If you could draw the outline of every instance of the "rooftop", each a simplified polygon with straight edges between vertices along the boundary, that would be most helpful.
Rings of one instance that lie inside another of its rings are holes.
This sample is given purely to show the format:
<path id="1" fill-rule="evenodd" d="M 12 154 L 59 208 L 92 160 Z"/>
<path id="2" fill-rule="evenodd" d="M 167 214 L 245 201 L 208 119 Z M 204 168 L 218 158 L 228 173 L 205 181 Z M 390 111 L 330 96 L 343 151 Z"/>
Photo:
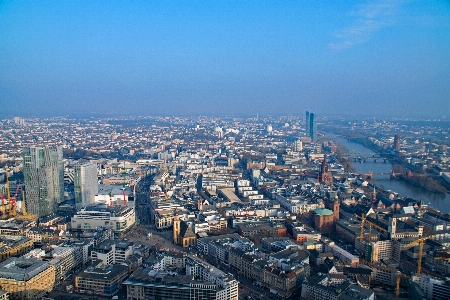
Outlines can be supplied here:
<path id="1" fill-rule="evenodd" d="M 332 211 L 328 209 L 323 208 L 319 208 L 314 210 L 315 214 L 319 215 L 320 216 L 328 216 L 333 215 L 333 211 Z"/>

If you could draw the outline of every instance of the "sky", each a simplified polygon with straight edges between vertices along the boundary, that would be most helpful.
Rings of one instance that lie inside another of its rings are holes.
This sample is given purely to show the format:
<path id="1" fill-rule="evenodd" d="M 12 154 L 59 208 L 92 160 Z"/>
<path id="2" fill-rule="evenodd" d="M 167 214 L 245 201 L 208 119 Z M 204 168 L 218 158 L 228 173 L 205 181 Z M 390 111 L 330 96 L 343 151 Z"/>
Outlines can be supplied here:
<path id="1" fill-rule="evenodd" d="M 274 115 L 304 115 L 305 109 L 320 115 L 347 115 L 450 118 L 450 2 L 442 0 L 410 1 L 325 1 L 265 0 L 151 1 L 26 1 L 0 0 L 0 114 L 9 116 L 114 115 Z"/>

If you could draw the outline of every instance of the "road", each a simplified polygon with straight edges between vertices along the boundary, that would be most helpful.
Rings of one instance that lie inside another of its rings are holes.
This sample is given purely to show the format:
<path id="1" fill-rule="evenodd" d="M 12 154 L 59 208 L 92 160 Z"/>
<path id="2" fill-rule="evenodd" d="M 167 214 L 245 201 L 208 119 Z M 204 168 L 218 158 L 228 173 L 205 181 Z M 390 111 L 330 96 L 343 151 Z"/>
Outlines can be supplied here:
<path id="1" fill-rule="evenodd" d="M 149 207 L 150 199 L 150 192 L 149 188 L 153 183 L 153 176 L 147 176 L 137 184 L 136 191 L 136 209 L 137 217 L 141 224 L 145 224 L 149 225 L 151 224 Z"/>

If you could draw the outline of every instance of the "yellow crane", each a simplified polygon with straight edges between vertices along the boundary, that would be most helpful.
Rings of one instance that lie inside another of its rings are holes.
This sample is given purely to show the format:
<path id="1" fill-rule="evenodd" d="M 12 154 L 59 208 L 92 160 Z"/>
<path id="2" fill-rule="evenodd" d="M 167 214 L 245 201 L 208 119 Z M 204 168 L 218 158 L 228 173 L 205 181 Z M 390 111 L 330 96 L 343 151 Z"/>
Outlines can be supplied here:
<path id="1" fill-rule="evenodd" d="M 398 272 L 396 279 L 396 291 L 395 293 L 396 297 L 399 297 L 400 291 L 400 287 L 401 279 L 402 277 L 407 278 L 409 277 L 403 274 L 399 271 Z"/>
<path id="2" fill-rule="evenodd" d="M 416 246 L 417 242 L 419 245 L 419 250 L 417 268 L 417 274 L 421 274 L 422 268 L 421 269 L 423 250 L 423 245 L 426 239 L 428 238 L 420 238 L 407 244 L 403 245 L 403 247 L 407 248 L 411 246 Z M 401 277 L 407 277 L 407 276 L 399 272 L 396 279 L 396 295 L 398 298 L 399 294 L 400 288 Z"/>
<path id="3" fill-rule="evenodd" d="M 407 244 L 403 245 L 403 247 L 407 248 L 412 246 L 416 246 L 417 242 L 419 245 L 419 249 L 417 270 L 417 274 L 421 274 L 421 268 L 423 251 L 423 247 L 425 240 L 429 239 L 427 238 L 420 238 Z"/>
<path id="4" fill-rule="evenodd" d="M 22 215 L 18 215 L 17 217 L 18 219 L 33 220 L 37 220 L 38 217 L 36 215 L 28 214 L 26 210 L 25 193 L 23 189 L 22 190 Z"/>
<path id="5" fill-rule="evenodd" d="M 369 225 L 369 235 L 370 235 L 372 231 L 372 227 L 384 232 L 388 232 L 388 230 L 378 225 L 367 219 L 366 220 L 365 214 L 363 214 L 360 216 L 356 214 L 355 215 L 356 217 L 360 219 L 361 219 L 360 232 L 358 238 L 360 242 L 360 254 L 364 253 L 363 252 L 362 245 L 363 247 L 362 242 L 364 238 L 364 228 L 366 221 Z"/>

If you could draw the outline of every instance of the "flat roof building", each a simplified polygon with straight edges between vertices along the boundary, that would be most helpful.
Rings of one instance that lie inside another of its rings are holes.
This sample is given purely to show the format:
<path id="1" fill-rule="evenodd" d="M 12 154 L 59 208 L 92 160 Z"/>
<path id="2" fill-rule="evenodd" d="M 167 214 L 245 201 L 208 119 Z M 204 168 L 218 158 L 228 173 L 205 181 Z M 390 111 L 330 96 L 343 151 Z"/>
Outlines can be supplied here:
<path id="1" fill-rule="evenodd" d="M 31 300 L 39 297 L 52 290 L 55 282 L 55 272 L 54 268 L 44 261 L 34 258 L 25 258 L 10 258 L 1 263 L 0 264 L 0 289 L 7 291 L 10 295 L 10 300 Z"/>
<path id="2" fill-rule="evenodd" d="M 109 207 L 103 204 L 99 204 L 81 209 L 78 213 L 71 218 L 71 228 L 74 230 L 94 229 L 100 226 L 112 226 L 112 230 L 116 232 L 123 232 L 132 226 L 136 222 L 135 210 L 134 208 L 126 206 Z"/>

